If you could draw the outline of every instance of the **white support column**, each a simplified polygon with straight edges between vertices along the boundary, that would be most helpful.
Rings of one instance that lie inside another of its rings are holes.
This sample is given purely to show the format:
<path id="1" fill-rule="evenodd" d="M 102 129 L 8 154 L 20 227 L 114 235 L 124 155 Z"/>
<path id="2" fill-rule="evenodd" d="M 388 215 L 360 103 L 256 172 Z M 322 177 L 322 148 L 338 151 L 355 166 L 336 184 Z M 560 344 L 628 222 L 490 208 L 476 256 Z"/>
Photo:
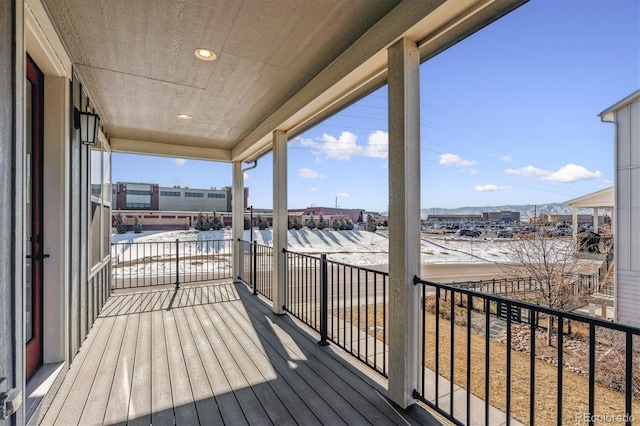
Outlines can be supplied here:
<path id="1" fill-rule="evenodd" d="M 414 285 L 413 277 L 420 274 L 420 166 L 419 53 L 416 43 L 402 38 L 388 49 L 389 117 L 389 304 L 389 397 L 404 409 L 415 402 L 412 393 L 417 387 L 419 364 L 419 286 Z"/>
<path id="2" fill-rule="evenodd" d="M 578 249 L 578 242 L 577 238 L 578 232 L 578 211 L 576 207 L 572 205 L 572 234 L 574 245 L 575 248 Z"/>
<path id="3" fill-rule="evenodd" d="M 286 271 L 284 267 L 284 255 L 283 251 L 287 246 L 288 218 L 287 187 L 287 136 L 285 131 L 281 130 L 277 130 L 273 132 L 273 248 L 274 252 L 273 261 L 273 277 L 272 281 L 273 285 L 273 311 L 277 314 L 283 314 L 284 310 L 286 285 Z"/>
<path id="4" fill-rule="evenodd" d="M 616 225 L 615 220 L 615 207 L 611 207 L 610 212 L 610 220 L 611 218 L 610 227 L 610 233 L 613 237 L 615 234 L 615 229 Z M 615 243 L 615 238 L 614 241 Z"/>
<path id="5" fill-rule="evenodd" d="M 599 222 L 598 219 L 599 209 L 598 207 L 594 207 L 593 210 L 593 232 L 598 233 Z"/>
<path id="6" fill-rule="evenodd" d="M 238 279 L 241 274 L 242 264 L 242 251 L 238 242 L 239 239 L 243 239 L 244 223 L 244 183 L 241 160 L 233 162 L 232 211 L 233 269 L 233 280 Z"/>

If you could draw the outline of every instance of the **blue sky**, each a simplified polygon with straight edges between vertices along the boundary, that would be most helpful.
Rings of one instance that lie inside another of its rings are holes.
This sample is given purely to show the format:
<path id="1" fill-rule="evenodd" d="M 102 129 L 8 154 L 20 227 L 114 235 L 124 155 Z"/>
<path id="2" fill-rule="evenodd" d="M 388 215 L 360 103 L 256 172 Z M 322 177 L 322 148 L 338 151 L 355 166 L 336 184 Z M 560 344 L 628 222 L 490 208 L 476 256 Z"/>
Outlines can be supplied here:
<path id="1" fill-rule="evenodd" d="M 613 185 L 613 125 L 601 122 L 597 114 L 640 87 L 640 0 L 534 0 L 420 66 L 421 127 L 421 203 L 424 208 L 441 208 L 561 202 Z M 315 205 L 386 211 L 388 207 L 387 132 L 387 88 L 383 87 L 289 143 L 289 207 L 298 208 Z M 151 182 L 166 186 L 179 185 L 194 188 L 220 187 L 231 184 L 231 165 L 222 163 L 120 154 L 114 153 L 111 179 L 115 182 Z M 245 174 L 245 185 L 250 188 L 249 203 L 255 207 L 270 208 L 272 204 L 272 158 L 270 154 L 261 159 L 257 168 Z"/>

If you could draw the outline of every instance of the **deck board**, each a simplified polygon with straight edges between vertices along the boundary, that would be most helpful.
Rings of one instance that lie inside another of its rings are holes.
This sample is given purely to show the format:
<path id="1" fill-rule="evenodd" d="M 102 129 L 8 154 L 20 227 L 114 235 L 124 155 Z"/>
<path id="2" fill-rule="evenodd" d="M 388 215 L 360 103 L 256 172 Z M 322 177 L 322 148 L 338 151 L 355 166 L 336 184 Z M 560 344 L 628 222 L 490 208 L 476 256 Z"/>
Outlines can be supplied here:
<path id="1" fill-rule="evenodd" d="M 277 379 L 277 377 L 271 370 L 265 374 L 256 367 L 255 362 L 256 359 L 263 359 L 258 352 L 249 356 L 238 341 L 237 335 L 242 332 L 241 328 L 233 321 L 227 322 L 222 318 L 216 309 L 216 305 L 212 304 L 205 307 L 208 311 L 210 316 L 230 354 L 236 362 L 245 379 L 248 386 L 252 388 L 258 399 L 268 415 L 271 422 L 278 425 L 292 425 L 297 424 L 269 383 Z"/>
<path id="2" fill-rule="evenodd" d="M 58 391 L 58 396 L 50 403 L 49 410 L 52 414 L 49 418 L 49 424 L 54 424 L 57 416 L 60 412 L 67 398 L 81 367 L 85 361 L 89 353 L 88 348 L 92 346 L 101 329 L 104 319 L 99 318 L 94 324 L 83 344 L 83 349 L 79 352 L 74 361 L 76 368 L 69 370 L 65 378 Z"/>
<path id="3" fill-rule="evenodd" d="M 151 362 L 151 408 L 152 412 L 151 416 L 152 424 L 172 424 L 174 420 L 173 405 L 169 372 L 169 367 L 164 327 L 163 310 L 160 309 L 162 302 L 167 295 L 160 292 L 161 299 L 158 300 L 159 308 L 151 313 L 152 328 L 151 333 L 151 345 L 152 349 Z"/>
<path id="4" fill-rule="evenodd" d="M 208 360 L 204 364 L 204 369 L 217 401 L 223 421 L 229 424 L 247 424 L 246 420 L 241 407 L 221 366 L 216 353 L 204 331 L 204 326 L 199 316 L 203 306 L 197 306 L 185 313 L 195 337 L 196 344 L 203 360 Z"/>
<path id="5" fill-rule="evenodd" d="M 219 408 L 215 399 L 211 385 L 204 369 L 203 361 L 195 343 L 190 326 L 185 315 L 186 311 L 193 311 L 192 307 L 182 309 L 175 309 L 174 313 L 180 339 L 180 344 L 182 348 L 189 379 L 200 424 L 221 424 L 223 423 Z"/>
<path id="6" fill-rule="evenodd" d="M 244 332 L 237 335 L 243 346 L 249 348 L 253 351 L 261 351 L 266 358 L 266 368 L 273 368 L 281 380 L 277 381 L 281 390 L 283 397 L 293 413 L 299 424 L 315 424 L 319 422 L 323 424 L 345 424 L 332 407 L 319 397 L 312 387 L 300 377 L 294 365 L 278 354 L 272 346 L 270 336 L 265 336 L 267 341 L 261 341 L 254 332 L 246 331 L 253 329 L 245 327 Z M 228 304 L 219 308 L 220 310 L 225 309 L 232 316 L 236 308 L 230 308 Z"/>
<path id="7" fill-rule="evenodd" d="M 380 405 L 374 403 L 380 396 L 368 386 L 359 389 L 352 386 L 355 378 L 350 373 L 342 374 L 335 373 L 335 369 L 340 370 L 338 364 L 334 364 L 332 369 L 312 353 L 318 350 L 314 347 L 309 347 L 308 343 L 314 344 L 306 339 L 299 339 L 294 341 L 290 334 L 294 332 L 284 322 L 273 327 L 277 339 L 287 346 L 283 349 L 290 354 L 295 354 L 299 360 L 304 360 L 310 368 L 302 371 L 310 370 L 305 377 L 316 387 L 323 390 L 322 394 L 329 404 L 342 404 L 342 413 L 358 413 L 353 417 L 345 418 L 346 423 L 352 424 L 355 422 L 360 423 L 365 419 L 373 424 L 387 424 L 391 422 L 394 415 L 388 416 L 380 410 Z M 251 315 L 265 315 L 272 317 L 272 313 L 259 304 L 255 304 L 256 310 L 246 310 Z M 366 397 L 361 394 L 363 390 L 369 393 Z M 260 331 L 257 326 L 256 330 Z"/>
<path id="8" fill-rule="evenodd" d="M 130 397 L 134 363 L 136 351 L 136 342 L 138 333 L 139 315 L 126 315 L 126 327 L 119 351 L 114 379 L 109 392 L 105 392 L 104 396 L 108 401 L 103 423 L 112 425 L 117 424 L 126 424 Z M 110 352 L 108 347 L 106 352 Z M 89 410 L 93 410 L 92 406 Z"/>
<path id="9" fill-rule="evenodd" d="M 416 424 L 399 412 L 368 382 L 362 380 L 361 370 L 335 355 L 335 348 L 322 348 L 317 345 L 311 332 L 287 316 L 276 316 L 260 297 L 253 296 L 245 286 L 228 283 L 214 283 L 180 288 L 146 289 L 111 296 L 95 323 L 42 421 L 44 425 L 125 424 L 135 425 L 250 424 L 304 425 L 377 424 Z"/>
<path id="10" fill-rule="evenodd" d="M 88 350 L 86 358 L 82 360 L 83 368 L 82 374 L 74 375 L 69 378 L 70 387 L 66 389 L 66 397 L 64 403 L 61 407 L 59 415 L 55 422 L 60 425 L 79 423 L 79 421 L 86 403 L 87 397 L 91 389 L 101 357 L 105 350 L 111 330 L 117 318 L 108 318 L 103 325 L 97 331 L 95 338 L 91 343 L 90 348 L 83 344 L 80 352 L 82 352 L 82 348 Z"/>
<path id="11" fill-rule="evenodd" d="M 198 423 L 198 416 L 187 371 L 185 355 L 179 339 L 175 316 L 172 310 L 180 308 L 174 308 L 170 311 L 163 312 L 164 325 L 170 377 L 174 411 L 177 424 L 182 424 L 189 425 Z"/>
<path id="12" fill-rule="evenodd" d="M 269 424 L 271 423 L 267 414 L 254 392 L 249 385 L 240 368 L 232 356 L 225 344 L 211 317 L 210 313 L 203 307 L 200 311 L 200 318 L 207 337 L 218 358 L 222 369 L 239 403 L 243 409 L 244 414 L 247 420 L 251 424 Z"/>
<path id="13" fill-rule="evenodd" d="M 152 351 L 151 344 L 151 312 L 144 312 L 146 308 L 143 302 L 141 309 L 144 313 L 140 314 L 136 351 L 131 389 L 131 396 L 128 408 L 128 423 L 136 425 L 147 425 L 151 424 L 151 358 Z M 152 297 L 146 297 L 145 302 L 149 302 Z"/>
<path id="14" fill-rule="evenodd" d="M 105 394 L 105 390 L 109 390 L 113 382 L 117 363 L 118 352 L 112 351 L 105 351 L 98 365 L 98 369 L 87 399 L 84 406 L 91 406 L 92 410 L 84 410 L 80 419 L 80 424 L 99 424 L 103 422 L 109 398 Z M 126 317 L 117 317 L 114 324 L 106 344 L 107 348 L 116 345 L 120 345 L 123 339 L 127 320 Z"/>

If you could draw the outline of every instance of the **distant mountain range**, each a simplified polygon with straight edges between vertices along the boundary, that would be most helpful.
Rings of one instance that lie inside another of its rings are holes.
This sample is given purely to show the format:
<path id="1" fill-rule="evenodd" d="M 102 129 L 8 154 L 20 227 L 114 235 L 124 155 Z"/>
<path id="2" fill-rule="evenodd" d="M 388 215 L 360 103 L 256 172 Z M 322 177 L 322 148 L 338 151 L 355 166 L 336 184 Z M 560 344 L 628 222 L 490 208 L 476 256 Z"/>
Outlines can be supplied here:
<path id="1" fill-rule="evenodd" d="M 541 214 L 572 214 L 572 207 L 559 203 L 548 203 L 550 204 L 533 205 L 529 204 L 525 205 L 513 205 L 491 206 L 478 207 L 442 208 L 425 208 L 421 210 L 421 218 L 426 219 L 429 214 L 481 214 L 484 212 L 513 211 L 521 213 L 521 220 L 527 220 Z M 578 214 L 593 214 L 593 209 L 578 209 Z"/>

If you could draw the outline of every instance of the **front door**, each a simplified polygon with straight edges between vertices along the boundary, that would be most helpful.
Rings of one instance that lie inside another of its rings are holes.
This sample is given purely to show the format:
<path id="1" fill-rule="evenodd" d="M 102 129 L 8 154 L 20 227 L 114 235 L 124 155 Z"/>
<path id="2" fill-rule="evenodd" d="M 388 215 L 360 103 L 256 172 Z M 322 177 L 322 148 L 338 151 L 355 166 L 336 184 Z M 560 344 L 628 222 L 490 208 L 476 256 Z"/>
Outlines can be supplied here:
<path id="1" fill-rule="evenodd" d="M 43 114 L 44 92 L 44 76 L 31 58 L 27 56 L 27 79 L 25 83 L 25 108 L 26 190 L 25 227 L 27 240 L 25 245 L 26 255 L 25 294 L 26 378 L 31 377 L 38 367 L 42 364 L 43 316 L 43 260 L 46 256 L 43 252 Z"/>

